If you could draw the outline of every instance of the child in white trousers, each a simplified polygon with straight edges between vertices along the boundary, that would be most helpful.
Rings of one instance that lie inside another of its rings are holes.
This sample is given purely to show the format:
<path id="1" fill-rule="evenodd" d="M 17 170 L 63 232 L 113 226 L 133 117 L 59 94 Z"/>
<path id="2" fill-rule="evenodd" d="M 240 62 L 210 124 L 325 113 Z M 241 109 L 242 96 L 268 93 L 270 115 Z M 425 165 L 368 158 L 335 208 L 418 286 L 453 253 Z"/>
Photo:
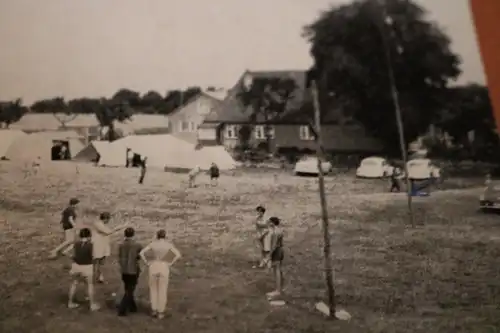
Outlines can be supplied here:
<path id="1" fill-rule="evenodd" d="M 169 282 L 170 266 L 174 264 L 181 256 L 180 252 L 175 247 L 173 244 L 166 240 L 166 234 L 165 230 L 159 230 L 154 241 L 143 249 L 139 254 L 141 258 L 148 267 L 150 297 L 152 316 L 160 319 L 164 318 L 167 302 L 168 286 Z M 150 251 L 152 254 L 151 259 L 148 261 L 145 254 Z"/>

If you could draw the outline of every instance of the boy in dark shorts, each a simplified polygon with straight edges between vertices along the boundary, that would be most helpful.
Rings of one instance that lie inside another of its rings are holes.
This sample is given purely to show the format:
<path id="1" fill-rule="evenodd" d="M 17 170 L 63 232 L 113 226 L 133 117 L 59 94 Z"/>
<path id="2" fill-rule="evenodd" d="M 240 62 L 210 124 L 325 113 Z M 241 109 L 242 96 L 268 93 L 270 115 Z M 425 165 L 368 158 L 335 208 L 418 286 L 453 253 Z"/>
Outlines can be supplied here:
<path id="1" fill-rule="evenodd" d="M 284 236 L 283 231 L 280 226 L 280 219 L 276 217 L 271 217 L 269 220 L 270 227 L 269 234 L 271 245 L 270 250 L 271 248 L 269 259 L 273 270 L 273 274 L 275 279 L 275 290 L 266 294 L 268 298 L 272 298 L 277 297 L 281 295 L 283 290 L 283 281 L 282 262 L 284 258 L 283 240 Z"/>
<path id="2" fill-rule="evenodd" d="M 140 257 L 139 255 L 142 249 L 142 246 L 134 240 L 135 230 L 129 227 L 124 232 L 125 240 L 120 244 L 118 256 L 124 290 L 124 295 L 120 303 L 118 310 L 118 316 L 126 316 L 127 312 L 137 312 L 137 306 L 135 301 L 134 294 L 137 285 L 140 272 L 140 268 L 139 263 Z"/>
<path id="3" fill-rule="evenodd" d="M 220 174 L 220 172 L 218 166 L 214 163 L 212 163 L 210 168 L 209 171 L 211 184 L 212 186 L 216 186 L 218 185 L 218 181 Z"/>
<path id="4" fill-rule="evenodd" d="M 61 222 L 60 222 L 65 234 L 65 238 L 64 242 L 51 251 L 50 254 L 49 259 L 55 259 L 66 249 L 71 245 L 72 245 L 75 239 L 76 229 L 76 218 L 77 216 L 76 211 L 79 200 L 75 198 L 71 198 L 69 202 L 69 206 L 64 209 L 61 215 Z"/>
<path id="5" fill-rule="evenodd" d="M 82 281 L 86 283 L 87 287 L 88 296 L 91 311 L 95 311 L 99 309 L 99 305 L 95 302 L 94 295 L 93 266 L 93 245 L 91 239 L 91 231 L 87 228 L 82 228 L 79 233 L 79 239 L 73 243 L 73 261 L 70 272 L 72 280 L 68 297 L 68 308 L 73 309 L 78 307 L 79 305 L 74 302 L 74 298 L 78 284 Z"/>

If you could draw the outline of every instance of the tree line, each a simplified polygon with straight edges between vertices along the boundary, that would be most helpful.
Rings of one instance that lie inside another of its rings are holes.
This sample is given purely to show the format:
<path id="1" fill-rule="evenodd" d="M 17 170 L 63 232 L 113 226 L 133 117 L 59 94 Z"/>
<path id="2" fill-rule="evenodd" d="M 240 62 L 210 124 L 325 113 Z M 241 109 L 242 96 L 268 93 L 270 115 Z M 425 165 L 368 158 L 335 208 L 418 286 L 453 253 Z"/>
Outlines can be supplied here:
<path id="1" fill-rule="evenodd" d="M 400 155 L 398 130 L 395 113 L 395 96 L 398 100 L 402 116 L 405 142 L 409 143 L 426 134 L 431 124 L 451 135 L 454 146 L 477 157 L 486 158 L 497 156 L 500 145 L 487 86 L 477 84 L 455 85 L 461 73 L 461 58 L 450 48 L 451 40 L 436 22 L 430 21 L 425 10 L 412 0 L 359 0 L 349 4 L 333 6 L 304 28 L 303 35 L 310 43 L 310 50 L 314 63 L 308 73 L 308 83 L 315 81 L 318 87 L 319 101 L 322 117 L 327 117 L 329 112 L 337 112 L 362 124 L 369 134 L 381 141 L 389 154 L 395 156 Z M 243 87 L 240 99 L 244 105 L 252 105 L 255 115 L 263 114 L 266 119 L 272 118 L 286 109 L 281 106 L 287 105 L 297 90 L 288 79 L 277 80 L 258 78 L 248 87 Z M 311 98 L 299 106 L 300 116 L 312 124 L 314 118 Z M 430 148 L 437 150 L 443 142 L 429 142 Z M 248 130 L 241 134 L 243 139 L 247 138 Z M 475 140 L 469 139 L 473 131 Z"/>
<path id="2" fill-rule="evenodd" d="M 163 97 L 159 92 L 151 90 L 144 94 L 126 88 L 118 90 L 114 95 L 109 98 L 98 98 L 84 97 L 66 100 L 62 97 L 54 97 L 36 101 L 30 106 L 23 105 L 22 100 L 18 99 L 13 101 L 0 101 L 0 127 L 7 127 L 11 124 L 20 120 L 24 114 L 29 112 L 36 113 L 44 113 L 49 114 L 62 113 L 70 115 L 85 114 L 95 114 L 103 126 L 108 123 L 113 119 L 118 121 L 130 118 L 134 114 L 152 114 L 167 115 L 181 106 L 186 104 L 203 91 L 200 87 L 195 86 L 182 90 L 170 90 Z M 206 91 L 217 91 L 216 87 L 208 87 Z"/>
<path id="3" fill-rule="evenodd" d="M 329 112 L 337 112 L 362 124 L 368 133 L 382 142 L 390 154 L 399 155 L 399 141 L 395 113 L 394 97 L 397 95 L 402 115 L 406 142 L 411 142 L 428 131 L 431 124 L 450 134 L 456 146 L 465 147 L 471 151 L 497 155 L 496 151 L 500 146 L 487 87 L 478 84 L 454 85 L 461 73 L 461 59 L 450 47 L 451 41 L 439 25 L 427 18 L 425 10 L 411 0 L 389 0 L 383 1 L 359 0 L 349 4 L 333 6 L 304 28 L 303 35 L 309 43 L 314 65 L 308 70 L 308 81 L 314 80 L 317 84 L 322 117 L 327 117 Z M 133 113 L 168 114 L 200 92 L 200 87 L 193 87 L 182 92 L 178 90 L 168 92 L 165 97 L 153 90 L 143 95 L 128 89 L 122 89 L 108 99 L 83 98 L 66 101 L 60 97 L 36 102 L 28 108 L 23 107 L 20 100 L 1 103 L 0 122 L 7 124 L 17 121 L 29 108 L 33 112 L 95 113 L 102 125 L 112 127 L 114 122 L 130 118 Z M 244 82 L 241 91 L 236 97 L 247 109 L 253 110 L 251 120 L 271 121 L 291 108 L 296 109 L 298 116 L 312 123 L 314 118 L 311 97 L 307 98 L 299 105 L 291 105 L 299 89 L 293 78 L 268 78 L 258 77 L 250 82 Z M 247 142 L 251 130 L 245 127 L 240 135 L 242 141 Z M 469 140 L 471 132 L 475 132 L 473 145 Z"/>

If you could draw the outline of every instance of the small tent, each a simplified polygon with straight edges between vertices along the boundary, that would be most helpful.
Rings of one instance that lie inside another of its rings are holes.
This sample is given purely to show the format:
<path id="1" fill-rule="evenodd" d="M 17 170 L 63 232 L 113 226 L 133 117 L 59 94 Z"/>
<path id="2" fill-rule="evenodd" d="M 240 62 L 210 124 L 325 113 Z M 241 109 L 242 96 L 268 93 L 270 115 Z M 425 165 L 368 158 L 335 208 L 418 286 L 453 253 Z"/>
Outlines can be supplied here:
<path id="1" fill-rule="evenodd" d="M 108 155 L 108 151 L 110 144 L 108 141 L 92 141 L 89 145 L 80 151 L 73 159 L 73 160 L 81 162 L 90 162 L 99 163 L 101 157 L 107 155 Z"/>
<path id="2" fill-rule="evenodd" d="M 41 160 L 70 159 L 81 151 L 85 147 L 83 138 L 77 133 L 74 131 L 45 131 L 25 135 L 17 139 L 10 147 L 6 157 L 11 160 L 36 160 L 39 156 Z M 65 150 L 64 157 L 62 158 L 55 158 L 61 154 L 61 149 Z"/>
<path id="3" fill-rule="evenodd" d="M 8 159 L 9 152 L 12 147 L 16 141 L 27 135 L 27 134 L 19 130 L 4 129 L 0 129 L 0 159 Z"/>

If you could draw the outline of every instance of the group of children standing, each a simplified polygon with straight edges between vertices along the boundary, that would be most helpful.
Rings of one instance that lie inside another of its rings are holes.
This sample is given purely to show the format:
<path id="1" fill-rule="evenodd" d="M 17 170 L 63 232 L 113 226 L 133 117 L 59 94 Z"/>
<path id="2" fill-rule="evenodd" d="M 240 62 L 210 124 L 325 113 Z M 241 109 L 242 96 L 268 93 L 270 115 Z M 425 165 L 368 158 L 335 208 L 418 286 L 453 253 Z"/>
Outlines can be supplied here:
<path id="1" fill-rule="evenodd" d="M 111 255 L 110 235 L 124 229 L 124 241 L 119 245 L 118 258 L 124 290 L 124 295 L 118 307 L 118 315 L 124 316 L 129 312 L 137 312 L 137 307 L 134 295 L 141 270 L 140 263 L 141 259 L 148 269 L 151 310 L 154 317 L 164 318 L 166 309 L 170 266 L 174 264 L 181 256 L 180 252 L 166 238 L 166 233 L 163 229 L 158 231 L 153 242 L 144 247 L 134 239 L 135 229 L 123 225 L 112 229 L 107 226 L 111 219 L 111 214 L 106 212 L 100 214 L 100 218 L 89 227 L 83 226 L 78 227 L 76 223 L 78 199 L 72 198 L 62 213 L 61 224 L 65 234 L 65 241 L 50 253 L 50 258 L 56 258 L 61 254 L 72 252 L 72 261 L 70 275 L 72 279 L 68 297 L 68 307 L 72 309 L 80 306 L 73 300 L 78 286 L 82 282 L 86 283 L 89 303 L 92 311 L 97 311 L 100 307 L 95 300 L 94 287 L 96 283 L 104 283 L 102 268 L 106 258 Z M 149 259 L 145 256 L 150 253 Z"/>
<path id="2" fill-rule="evenodd" d="M 124 239 L 118 249 L 118 259 L 124 290 L 124 294 L 118 306 L 118 316 L 124 316 L 130 312 L 137 312 L 137 306 L 134 295 L 141 271 L 140 260 L 144 263 L 148 271 L 151 312 L 152 316 L 159 318 L 165 317 L 170 271 L 170 267 L 182 256 L 177 248 L 166 239 L 166 233 L 163 229 L 158 231 L 154 240 L 148 245 L 144 247 L 135 240 L 135 232 L 133 228 L 121 225 L 111 229 L 108 225 L 111 219 L 111 214 L 107 212 L 100 213 L 99 219 L 89 226 L 77 225 L 77 208 L 80 200 L 72 197 L 68 206 L 63 210 L 61 218 L 61 226 L 65 235 L 65 239 L 63 243 L 51 251 L 50 258 L 55 259 L 60 255 L 72 253 L 72 261 L 70 273 L 71 281 L 68 297 L 68 308 L 73 309 L 80 306 L 74 300 L 75 295 L 78 285 L 83 282 L 87 288 L 87 298 L 89 302 L 91 311 L 99 310 L 101 306 L 95 301 L 95 283 L 104 283 L 102 268 L 106 260 L 111 254 L 110 235 L 124 229 Z M 266 218 L 266 209 L 259 205 L 256 209 L 257 214 L 255 225 L 257 233 L 257 239 L 261 253 L 260 262 L 255 267 L 272 269 L 275 280 L 275 290 L 266 294 L 269 299 L 280 296 L 283 290 L 283 280 L 282 263 L 284 258 L 283 241 L 283 232 L 280 226 L 280 219 L 276 217 Z M 150 254 L 148 259 L 146 254 Z"/>
<path id="3" fill-rule="evenodd" d="M 272 269 L 275 281 L 275 290 L 267 293 L 267 297 L 270 298 L 278 297 L 282 294 L 284 278 L 283 277 L 282 264 L 284 257 L 283 241 L 284 235 L 283 231 L 280 225 L 282 220 L 274 216 L 267 219 L 265 207 L 259 205 L 256 209 L 257 215 L 255 223 L 257 244 L 258 243 L 261 254 L 260 263 L 253 268 L 265 268 Z"/>

